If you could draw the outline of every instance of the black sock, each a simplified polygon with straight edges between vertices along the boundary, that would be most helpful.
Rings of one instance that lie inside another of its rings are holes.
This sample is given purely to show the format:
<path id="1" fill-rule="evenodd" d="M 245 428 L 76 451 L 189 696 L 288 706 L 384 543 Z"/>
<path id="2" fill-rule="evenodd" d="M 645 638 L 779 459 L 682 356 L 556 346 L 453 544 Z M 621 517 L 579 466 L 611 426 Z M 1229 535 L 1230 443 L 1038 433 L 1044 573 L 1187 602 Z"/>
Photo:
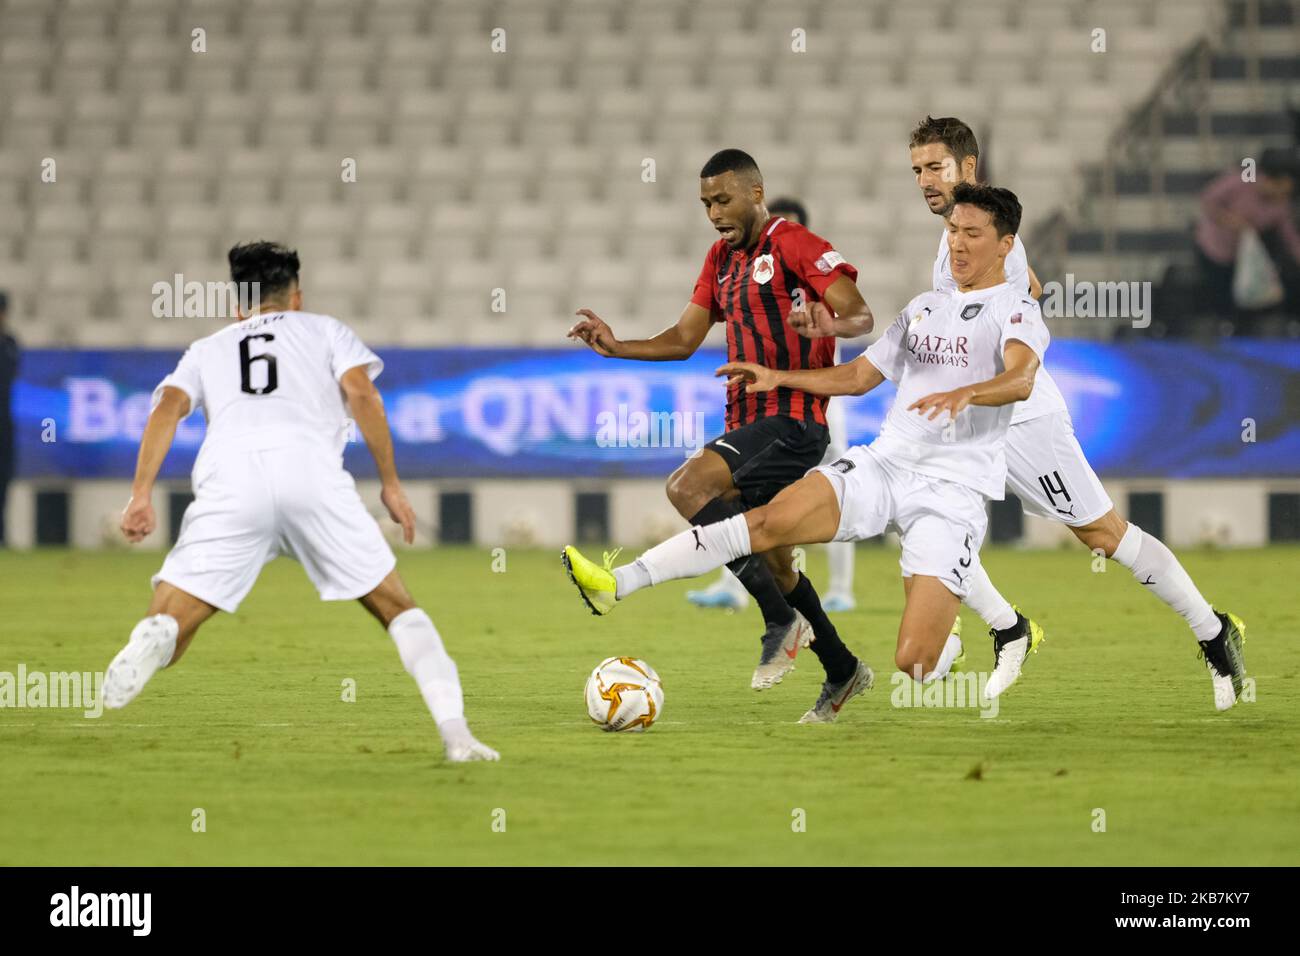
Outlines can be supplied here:
<path id="1" fill-rule="evenodd" d="M 783 596 L 766 562 L 758 555 L 750 555 L 735 560 L 727 565 L 758 604 L 766 625 L 786 626 L 793 620 L 794 612 Z M 712 524 L 742 513 L 743 509 L 734 503 L 715 498 L 690 519 L 692 525 Z"/>
<path id="2" fill-rule="evenodd" d="M 816 637 L 810 647 L 818 657 L 826 673 L 827 680 L 832 683 L 840 683 L 852 676 L 857 666 L 857 660 L 842 641 L 836 629 L 823 610 L 817 593 L 810 580 L 800 571 L 798 584 L 784 599 L 808 620 Z"/>

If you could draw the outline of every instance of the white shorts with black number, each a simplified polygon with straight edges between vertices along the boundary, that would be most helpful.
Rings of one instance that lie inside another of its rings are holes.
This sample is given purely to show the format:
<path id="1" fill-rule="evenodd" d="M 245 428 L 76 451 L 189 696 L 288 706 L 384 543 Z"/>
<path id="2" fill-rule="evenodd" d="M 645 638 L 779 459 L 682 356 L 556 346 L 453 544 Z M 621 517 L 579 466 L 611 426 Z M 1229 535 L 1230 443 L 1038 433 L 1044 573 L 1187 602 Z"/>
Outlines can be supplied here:
<path id="1" fill-rule="evenodd" d="M 1026 514 L 1053 519 L 1075 527 L 1087 525 L 1113 509 L 1113 504 L 1087 459 L 1075 436 L 1071 420 L 1067 414 L 1057 412 L 1010 425 L 1006 438 L 1007 488 L 1019 498 Z"/>
<path id="2" fill-rule="evenodd" d="M 924 575 L 939 578 L 957 597 L 966 598 L 979 560 L 979 552 L 987 527 L 986 498 L 976 490 L 951 481 L 923 476 L 882 456 L 868 446 L 854 446 L 838 461 L 813 469 L 827 476 L 837 495 L 841 513 L 835 541 L 859 541 L 894 529 L 899 533 L 902 546 L 900 561 L 903 576 Z"/>
<path id="3" fill-rule="evenodd" d="M 164 581 L 226 612 L 234 612 L 255 583 L 264 565 L 283 553 L 300 561 L 323 600 L 352 600 L 372 592 L 395 567 L 396 559 L 377 523 L 364 506 L 351 475 L 343 468 L 338 456 L 314 445 L 213 455 L 199 463 L 194 476 L 195 499 L 185 511 L 178 539 L 152 583 Z"/>

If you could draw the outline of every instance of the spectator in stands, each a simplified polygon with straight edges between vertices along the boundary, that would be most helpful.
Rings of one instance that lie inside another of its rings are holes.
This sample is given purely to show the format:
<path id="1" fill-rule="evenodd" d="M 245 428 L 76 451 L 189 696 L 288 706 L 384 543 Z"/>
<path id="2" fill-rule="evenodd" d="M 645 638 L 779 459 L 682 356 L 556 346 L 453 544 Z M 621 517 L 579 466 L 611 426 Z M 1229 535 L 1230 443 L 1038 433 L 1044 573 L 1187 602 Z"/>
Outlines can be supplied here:
<path id="1" fill-rule="evenodd" d="M 1207 306 L 1222 316 L 1235 316 L 1237 312 L 1233 296 L 1233 280 L 1241 238 L 1247 227 L 1256 230 L 1273 263 L 1284 290 L 1283 311 L 1290 315 L 1300 315 L 1300 240 L 1291 203 L 1296 177 L 1296 162 L 1293 154 L 1287 150 L 1269 149 L 1261 155 L 1255 183 L 1243 181 L 1241 169 L 1235 168 L 1214 179 L 1202 192 L 1200 215 L 1195 228 L 1195 244 Z"/>
<path id="2" fill-rule="evenodd" d="M 11 413 L 11 396 L 12 386 L 17 374 L 19 352 L 17 342 L 6 330 L 8 299 L 4 291 L 0 289 L 0 547 L 5 546 L 5 510 L 8 485 L 14 470 L 14 456 L 13 425 Z"/>

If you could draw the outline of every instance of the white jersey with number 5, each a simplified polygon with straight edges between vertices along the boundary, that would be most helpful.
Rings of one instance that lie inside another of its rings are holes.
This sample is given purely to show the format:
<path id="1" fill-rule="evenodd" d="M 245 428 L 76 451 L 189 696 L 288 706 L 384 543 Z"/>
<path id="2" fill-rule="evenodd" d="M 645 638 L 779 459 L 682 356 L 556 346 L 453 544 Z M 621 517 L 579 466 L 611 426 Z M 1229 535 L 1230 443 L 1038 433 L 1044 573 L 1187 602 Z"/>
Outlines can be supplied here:
<path id="1" fill-rule="evenodd" d="M 1058 387 L 1043 366 L 1037 371 L 1034 387 L 1029 399 L 1015 404 L 1011 420 L 1012 424 L 1059 412 L 1069 415 L 1068 408 Z M 1030 287 L 1029 270 L 1025 248 L 1017 234 L 1012 250 L 1005 259 L 1004 272 L 1007 282 L 1020 293 L 1027 293 Z M 933 288 L 938 291 L 949 291 L 958 288 L 952 275 L 946 229 L 941 235 L 938 253 L 933 269 Z"/>
<path id="2" fill-rule="evenodd" d="M 1004 498 L 1006 471 L 1005 441 L 1013 406 L 967 406 L 951 425 L 946 412 L 931 419 L 908 407 L 922 397 L 991 379 L 1005 370 L 1003 352 L 1011 339 L 1025 343 L 1042 360 L 1050 339 L 1036 302 L 1006 282 L 993 287 L 966 292 L 927 291 L 915 297 L 880 338 L 862 356 L 898 387 L 897 395 L 871 448 L 892 462 L 924 476 L 946 480 L 971 488 L 992 499 Z"/>
<path id="3" fill-rule="evenodd" d="M 190 397 L 192 412 L 202 409 L 208 425 L 200 456 L 209 457 L 224 448 L 248 451 L 310 442 L 340 453 L 346 440 L 347 410 L 338 379 L 351 368 L 363 365 L 372 380 L 380 374 L 384 363 L 346 325 L 327 315 L 289 311 L 266 313 L 229 326 L 192 344 L 173 371 L 157 387 L 152 402 L 156 405 L 165 386 L 179 388 Z"/>

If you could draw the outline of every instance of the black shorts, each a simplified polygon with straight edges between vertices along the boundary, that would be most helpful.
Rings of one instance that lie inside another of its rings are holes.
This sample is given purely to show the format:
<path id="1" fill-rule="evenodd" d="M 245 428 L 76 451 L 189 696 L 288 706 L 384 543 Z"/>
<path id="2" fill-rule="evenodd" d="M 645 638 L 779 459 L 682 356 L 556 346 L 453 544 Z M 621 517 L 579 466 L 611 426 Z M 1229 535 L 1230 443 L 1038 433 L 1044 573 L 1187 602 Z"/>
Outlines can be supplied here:
<path id="1" fill-rule="evenodd" d="M 704 446 L 722 456 L 731 470 L 734 484 L 739 489 L 744 507 L 753 508 L 766 504 L 782 489 L 803 477 L 808 471 L 821 463 L 829 442 L 829 433 L 825 426 L 784 416 L 774 416 L 761 419 L 728 432 Z"/>

